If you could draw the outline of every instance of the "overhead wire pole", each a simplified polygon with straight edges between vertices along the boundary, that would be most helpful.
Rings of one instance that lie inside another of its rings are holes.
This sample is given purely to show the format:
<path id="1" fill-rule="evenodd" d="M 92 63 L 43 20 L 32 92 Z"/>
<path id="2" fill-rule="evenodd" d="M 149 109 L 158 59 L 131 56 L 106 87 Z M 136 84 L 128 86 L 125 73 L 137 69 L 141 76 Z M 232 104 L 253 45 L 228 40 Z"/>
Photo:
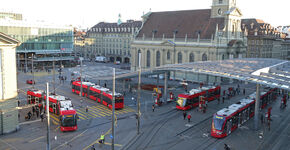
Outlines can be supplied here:
<path id="1" fill-rule="evenodd" d="M 34 56 L 32 52 L 32 77 L 33 75 L 32 87 L 34 90 L 34 83 L 35 85 L 34 76 L 34 65 L 33 58 Z"/>
<path id="2" fill-rule="evenodd" d="M 55 89 L 56 91 L 55 84 L 55 61 L 53 56 L 53 92 L 55 95 Z"/>
<path id="3" fill-rule="evenodd" d="M 111 147 L 112 145 L 112 150 L 114 150 L 114 140 L 115 134 L 114 130 L 115 118 L 115 68 L 113 68 L 113 87 L 112 98 L 113 96 L 112 105 L 112 143 Z"/>
<path id="4" fill-rule="evenodd" d="M 141 114 L 140 109 L 140 97 L 141 83 L 141 53 L 139 53 L 139 64 L 138 79 L 138 96 L 137 100 L 138 104 L 137 110 L 138 108 L 137 112 L 138 110 L 137 119 L 137 134 L 140 134 L 140 118 Z"/>
<path id="5" fill-rule="evenodd" d="M 82 98 L 83 89 L 82 84 L 83 86 L 82 81 L 82 59 L 80 59 L 80 80 L 81 84 L 80 91 L 80 95 Z"/>
<path id="6" fill-rule="evenodd" d="M 46 106 L 47 120 L 47 150 L 50 150 L 50 122 L 49 107 L 49 84 L 47 81 L 46 86 Z"/>

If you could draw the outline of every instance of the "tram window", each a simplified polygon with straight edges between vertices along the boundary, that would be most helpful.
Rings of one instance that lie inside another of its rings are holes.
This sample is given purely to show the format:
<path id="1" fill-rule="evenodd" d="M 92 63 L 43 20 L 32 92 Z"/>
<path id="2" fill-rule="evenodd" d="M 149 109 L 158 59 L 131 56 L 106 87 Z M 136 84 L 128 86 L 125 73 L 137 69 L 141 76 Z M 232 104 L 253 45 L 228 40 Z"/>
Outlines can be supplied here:
<path id="1" fill-rule="evenodd" d="M 72 89 L 75 89 L 75 85 L 73 83 L 72 85 Z"/>
<path id="2" fill-rule="evenodd" d="M 238 125 L 238 121 L 239 117 L 238 118 L 239 113 L 233 116 L 233 125 Z"/>
<path id="3" fill-rule="evenodd" d="M 87 93 L 87 89 L 85 88 L 83 88 L 83 92 L 86 93 Z"/>
<path id="4" fill-rule="evenodd" d="M 193 103 L 198 103 L 199 102 L 199 98 L 198 97 L 194 97 L 193 99 Z"/>

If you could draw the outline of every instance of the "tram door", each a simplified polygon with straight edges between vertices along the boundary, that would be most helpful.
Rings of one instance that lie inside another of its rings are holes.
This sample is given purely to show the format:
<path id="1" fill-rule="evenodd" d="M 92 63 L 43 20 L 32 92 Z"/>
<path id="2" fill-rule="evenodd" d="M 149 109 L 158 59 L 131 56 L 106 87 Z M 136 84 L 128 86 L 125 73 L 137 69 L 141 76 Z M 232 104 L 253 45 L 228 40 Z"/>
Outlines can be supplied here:
<path id="1" fill-rule="evenodd" d="M 31 104 L 31 95 L 29 95 L 27 96 L 28 104 Z"/>
<path id="2" fill-rule="evenodd" d="M 56 113 L 56 105 L 57 104 L 53 103 L 53 113 L 57 114 Z"/>
<path id="3" fill-rule="evenodd" d="M 228 136 L 231 132 L 232 123 L 232 119 L 231 119 L 227 120 L 227 121 L 225 125 L 225 129 Z"/>

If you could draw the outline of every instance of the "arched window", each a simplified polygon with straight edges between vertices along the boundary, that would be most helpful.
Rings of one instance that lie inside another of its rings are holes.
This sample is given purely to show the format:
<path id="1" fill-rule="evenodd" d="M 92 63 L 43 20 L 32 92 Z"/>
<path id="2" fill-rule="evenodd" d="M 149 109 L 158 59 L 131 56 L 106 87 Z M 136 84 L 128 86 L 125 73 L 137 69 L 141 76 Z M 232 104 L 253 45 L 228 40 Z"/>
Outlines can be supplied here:
<path id="1" fill-rule="evenodd" d="M 178 63 L 182 63 L 182 53 L 180 51 L 178 54 Z"/>
<path id="2" fill-rule="evenodd" d="M 150 67 L 150 60 L 151 62 L 150 57 L 151 55 L 149 50 L 147 51 L 147 55 L 146 60 L 147 58 L 146 62 L 146 66 L 149 67 Z"/>
<path id="3" fill-rule="evenodd" d="M 156 65 L 157 67 L 160 66 L 160 52 L 158 50 L 156 53 Z"/>
<path id="4" fill-rule="evenodd" d="M 139 67 L 139 60 L 142 58 L 139 58 L 139 54 L 141 54 L 141 50 L 139 48 L 137 55 L 137 59 L 138 57 L 136 64 L 137 62 L 137 67 Z M 141 65 L 141 64 L 140 63 L 140 65 Z"/>
<path id="5" fill-rule="evenodd" d="M 171 55 L 170 57 L 170 51 L 168 51 L 167 54 L 167 60 L 170 60 Z"/>
<path id="6" fill-rule="evenodd" d="M 204 53 L 202 56 L 202 61 L 207 61 L 207 55 Z"/>
<path id="7" fill-rule="evenodd" d="M 194 62 L 194 54 L 192 53 L 190 53 L 189 60 L 189 62 Z"/>
<path id="8" fill-rule="evenodd" d="M 225 55 L 223 53 L 222 58 L 223 61 L 225 59 Z"/>

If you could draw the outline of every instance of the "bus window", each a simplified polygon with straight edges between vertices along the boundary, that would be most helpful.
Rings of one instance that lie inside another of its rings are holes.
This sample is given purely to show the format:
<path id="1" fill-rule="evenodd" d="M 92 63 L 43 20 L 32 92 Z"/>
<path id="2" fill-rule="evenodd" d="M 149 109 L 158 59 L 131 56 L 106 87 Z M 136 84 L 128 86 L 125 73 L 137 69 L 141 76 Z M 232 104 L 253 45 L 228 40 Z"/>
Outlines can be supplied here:
<path id="1" fill-rule="evenodd" d="M 221 116 L 214 115 L 213 119 L 214 123 L 214 128 L 217 130 L 222 130 L 223 125 L 225 121 L 225 118 Z"/>

